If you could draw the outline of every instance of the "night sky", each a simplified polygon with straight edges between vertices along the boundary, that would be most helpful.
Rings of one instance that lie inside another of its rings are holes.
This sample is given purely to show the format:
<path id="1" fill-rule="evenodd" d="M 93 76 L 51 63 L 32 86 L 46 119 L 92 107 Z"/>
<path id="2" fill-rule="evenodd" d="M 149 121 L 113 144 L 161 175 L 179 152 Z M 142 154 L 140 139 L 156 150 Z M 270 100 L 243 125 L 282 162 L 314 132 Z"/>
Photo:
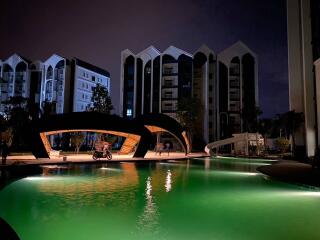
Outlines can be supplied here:
<path id="1" fill-rule="evenodd" d="M 204 43 L 218 53 L 240 39 L 259 55 L 259 92 L 260 106 L 264 117 L 271 117 L 277 113 L 288 111 L 288 89 L 286 23 L 286 0 L 270 0 L 266 1 L 248 0 L 154 0 L 121 0 L 111 1 L 105 0 L 77 1 L 57 0 L 52 1 L 40 0 L 1 0 L 0 7 L 0 59 L 4 60 L 15 52 L 33 60 L 44 60 L 53 53 L 68 57 L 77 57 L 108 70 L 111 74 L 112 100 L 117 112 L 119 100 L 120 51 L 127 48 L 137 53 L 152 44 L 161 51 L 172 45 L 192 53 Z"/>

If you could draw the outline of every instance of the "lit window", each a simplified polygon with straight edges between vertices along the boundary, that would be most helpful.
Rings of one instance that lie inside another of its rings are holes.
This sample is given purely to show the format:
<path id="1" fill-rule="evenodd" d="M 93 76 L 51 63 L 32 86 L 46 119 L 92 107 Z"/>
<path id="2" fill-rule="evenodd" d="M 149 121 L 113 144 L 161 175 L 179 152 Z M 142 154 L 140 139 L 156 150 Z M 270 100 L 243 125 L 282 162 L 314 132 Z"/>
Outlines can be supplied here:
<path id="1" fill-rule="evenodd" d="M 132 116 L 132 109 L 127 109 L 127 116 Z"/>

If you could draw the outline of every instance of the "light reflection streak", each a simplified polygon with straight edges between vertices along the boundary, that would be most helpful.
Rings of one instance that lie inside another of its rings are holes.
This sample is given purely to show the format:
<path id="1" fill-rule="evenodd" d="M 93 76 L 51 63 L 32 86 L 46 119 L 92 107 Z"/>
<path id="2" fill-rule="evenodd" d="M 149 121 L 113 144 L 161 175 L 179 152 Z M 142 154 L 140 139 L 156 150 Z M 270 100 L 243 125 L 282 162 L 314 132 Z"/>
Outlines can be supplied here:
<path id="1" fill-rule="evenodd" d="M 28 177 L 24 178 L 24 180 L 31 181 L 53 181 L 60 180 L 64 180 L 67 178 L 65 177 L 51 177 L 39 176 L 37 177 Z"/>
<path id="2" fill-rule="evenodd" d="M 159 225 L 159 216 L 158 209 L 156 205 L 153 200 L 152 191 L 151 177 L 150 176 L 147 178 L 146 185 L 146 190 L 145 194 L 146 198 L 146 205 L 143 212 L 139 217 L 138 226 L 139 230 L 146 231 L 152 234 L 154 234 L 158 231 Z"/>
<path id="3" fill-rule="evenodd" d="M 260 175 L 259 173 L 251 172 L 247 172 L 231 171 L 217 171 L 217 173 L 228 174 L 233 175 L 237 175 L 242 176 L 240 175 L 249 176 L 255 176 Z"/>
<path id="4" fill-rule="evenodd" d="M 166 192 L 170 192 L 172 187 L 171 183 L 172 183 L 171 175 L 172 176 L 170 169 L 169 171 L 168 169 L 166 177 L 166 182 L 165 186 Z"/>
<path id="5" fill-rule="evenodd" d="M 285 197 L 293 197 L 291 196 L 298 197 L 320 197 L 320 192 L 318 191 L 293 191 L 287 192 L 289 191 L 282 191 L 284 192 L 280 192 L 276 195 L 279 195 Z"/>

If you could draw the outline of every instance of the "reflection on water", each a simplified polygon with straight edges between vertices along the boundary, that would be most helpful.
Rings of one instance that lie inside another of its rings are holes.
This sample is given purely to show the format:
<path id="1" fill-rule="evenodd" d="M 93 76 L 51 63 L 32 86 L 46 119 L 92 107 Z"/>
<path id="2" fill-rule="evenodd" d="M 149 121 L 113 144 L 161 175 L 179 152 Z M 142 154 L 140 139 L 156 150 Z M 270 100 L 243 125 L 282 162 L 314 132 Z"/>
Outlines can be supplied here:
<path id="1" fill-rule="evenodd" d="M 218 171 L 223 170 L 241 172 L 257 172 L 257 167 L 265 165 L 268 165 L 277 161 L 273 160 L 257 159 L 253 159 L 241 158 L 243 159 L 236 158 L 232 158 L 220 157 L 212 158 L 206 157 L 208 158 L 195 158 L 190 160 L 190 164 L 192 165 L 199 166 L 203 166 L 205 170 L 209 171 L 212 170 L 216 170 Z"/>
<path id="2" fill-rule="evenodd" d="M 167 170 L 166 182 L 165 186 L 166 192 L 170 192 L 171 190 L 171 183 L 172 179 L 171 181 L 171 175 L 172 175 L 170 170 Z"/>
<path id="3" fill-rule="evenodd" d="M 150 234 L 151 233 L 156 235 L 158 233 L 159 229 L 159 221 L 158 223 L 159 217 L 158 208 L 156 204 L 153 200 L 152 191 L 151 177 L 149 175 L 146 182 L 145 196 L 146 200 L 146 204 L 144 208 L 143 213 L 139 216 L 138 223 L 138 228 L 140 231 L 144 231 Z"/>

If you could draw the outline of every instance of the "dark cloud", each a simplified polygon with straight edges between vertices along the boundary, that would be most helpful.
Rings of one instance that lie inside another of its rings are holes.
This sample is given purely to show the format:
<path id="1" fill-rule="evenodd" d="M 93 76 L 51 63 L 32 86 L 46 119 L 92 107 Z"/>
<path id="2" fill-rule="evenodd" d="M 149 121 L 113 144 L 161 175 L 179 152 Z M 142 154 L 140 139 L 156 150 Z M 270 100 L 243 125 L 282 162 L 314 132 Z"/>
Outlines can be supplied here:
<path id="1" fill-rule="evenodd" d="M 162 50 L 173 44 L 191 53 L 204 43 L 219 52 L 240 39 L 259 55 L 259 82 L 260 104 L 265 116 L 271 116 L 279 112 L 287 111 L 288 107 L 287 51 L 286 38 L 286 0 L 280 0 L 259 1 L 253 0 L 159 0 L 155 1 L 147 0 L 125 1 L 83 0 L 71 1 L 57 0 L 53 1 L 33 0 L 2 0 L 1 4 L 0 27 L 1 31 L 0 58 L 4 59 L 15 51 L 32 59 L 44 59 L 54 52 L 67 57 L 78 57 L 109 70 L 112 78 L 112 96 L 114 104 L 117 108 L 119 99 L 120 51 L 128 47 L 137 53 L 152 44 Z"/>

